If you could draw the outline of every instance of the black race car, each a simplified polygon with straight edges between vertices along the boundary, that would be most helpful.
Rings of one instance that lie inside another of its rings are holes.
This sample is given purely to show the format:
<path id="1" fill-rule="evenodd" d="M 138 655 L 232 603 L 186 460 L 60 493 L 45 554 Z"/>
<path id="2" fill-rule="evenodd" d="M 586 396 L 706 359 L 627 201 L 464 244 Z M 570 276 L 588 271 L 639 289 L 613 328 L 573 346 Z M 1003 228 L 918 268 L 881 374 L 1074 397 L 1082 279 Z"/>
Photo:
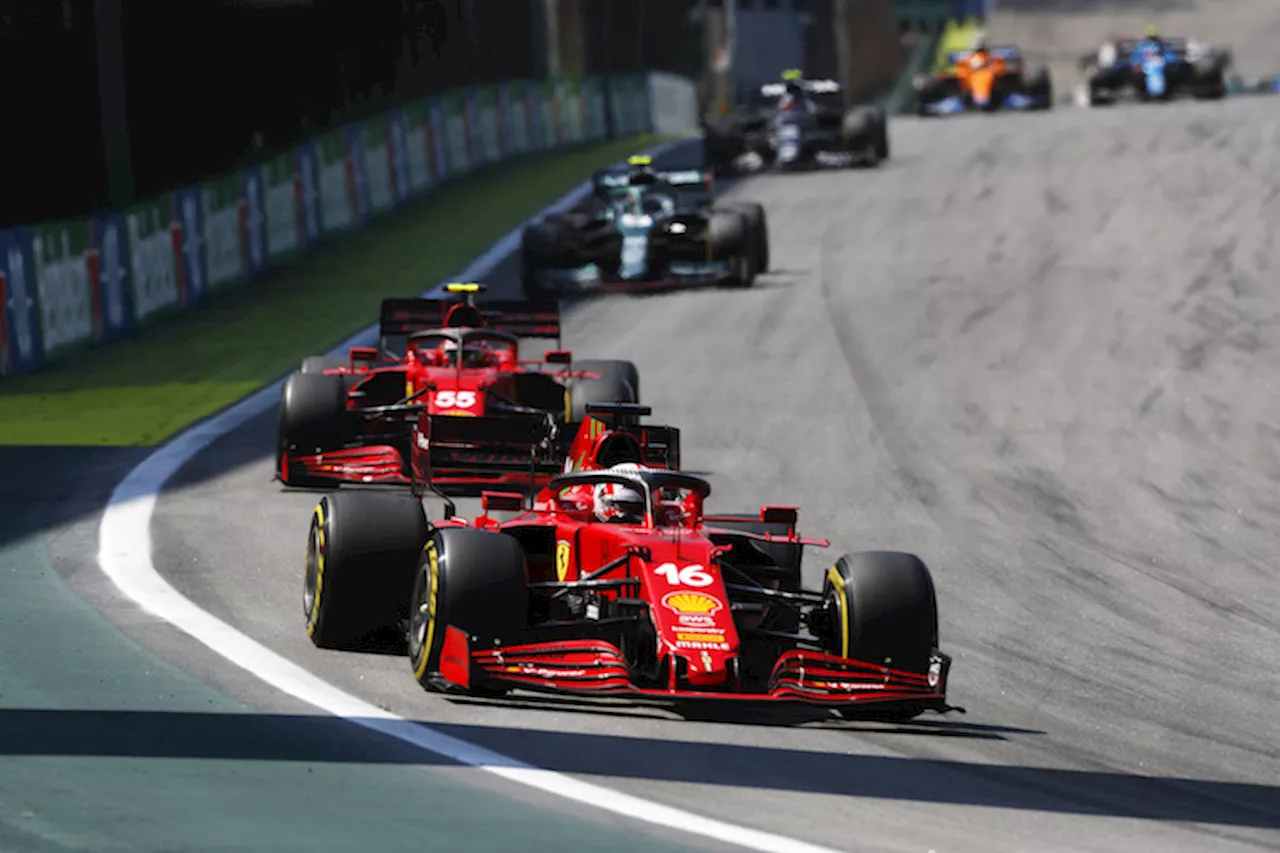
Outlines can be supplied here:
<path id="1" fill-rule="evenodd" d="M 794 169 L 829 163 L 876 165 L 890 157 L 886 112 L 880 106 L 845 107 L 842 87 L 836 81 L 804 79 L 797 70 L 784 73 L 783 82 L 761 86 L 753 103 L 729 115 L 708 121 L 704 128 L 703 142 L 705 163 L 718 174 L 761 168 Z"/>
<path id="2" fill-rule="evenodd" d="M 700 168 L 657 171 L 647 156 L 635 156 L 624 166 L 596 173 L 591 196 L 566 211 L 550 215 L 528 226 L 522 236 L 521 261 L 524 290 L 533 299 L 606 290 L 630 290 L 698 284 L 725 284 L 748 288 L 769 266 L 768 233 L 764 210 L 757 202 L 715 202 L 712 174 Z"/>

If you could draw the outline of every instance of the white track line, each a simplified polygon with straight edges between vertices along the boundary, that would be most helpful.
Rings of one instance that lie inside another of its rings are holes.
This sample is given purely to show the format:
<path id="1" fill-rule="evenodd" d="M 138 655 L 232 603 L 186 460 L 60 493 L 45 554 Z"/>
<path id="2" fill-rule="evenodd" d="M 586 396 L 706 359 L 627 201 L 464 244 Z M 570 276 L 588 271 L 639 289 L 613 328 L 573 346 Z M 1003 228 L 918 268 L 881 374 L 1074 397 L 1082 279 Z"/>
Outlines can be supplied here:
<path id="1" fill-rule="evenodd" d="M 144 609 L 184 631 L 226 659 L 279 690 L 331 714 L 453 760 L 535 789 L 630 818 L 768 853 L 838 853 L 831 849 L 715 820 L 590 783 L 565 774 L 540 768 L 410 721 L 350 695 L 248 637 L 192 603 L 159 574 L 152 561 L 151 521 L 162 486 L 185 464 L 218 438 L 277 405 L 281 382 L 274 383 L 219 414 L 188 429 L 152 453 L 126 476 L 113 492 L 100 522 L 98 563 L 106 575 L 125 594 Z M 465 281 L 484 278 L 503 257 L 519 246 L 519 228 L 496 243 L 456 278 Z M 563 209 L 583 197 L 591 185 L 585 182 L 547 210 Z M 332 351 L 337 355 L 377 334 L 373 325 Z M 680 143 L 660 145 L 648 152 L 656 156 Z M 427 295 L 442 293 L 443 283 Z"/>

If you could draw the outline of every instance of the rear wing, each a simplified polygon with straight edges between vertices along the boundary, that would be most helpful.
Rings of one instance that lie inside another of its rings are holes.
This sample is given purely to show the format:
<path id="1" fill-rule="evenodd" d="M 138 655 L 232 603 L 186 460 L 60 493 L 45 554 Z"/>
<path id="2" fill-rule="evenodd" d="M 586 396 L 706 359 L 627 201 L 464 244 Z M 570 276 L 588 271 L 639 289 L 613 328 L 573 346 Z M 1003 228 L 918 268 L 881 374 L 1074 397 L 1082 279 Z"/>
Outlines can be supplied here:
<path id="1" fill-rule="evenodd" d="M 383 300 L 380 313 L 380 336 L 384 350 L 390 352 L 402 349 L 402 339 L 416 332 L 445 327 L 451 308 L 470 309 L 472 306 L 461 305 L 455 300 L 416 298 L 394 298 Z M 521 337 L 559 339 L 561 334 L 559 302 L 511 301 L 489 301 L 475 306 L 480 315 L 477 319 L 487 328 Z"/>
<path id="2" fill-rule="evenodd" d="M 689 167 L 664 170 L 655 170 L 654 175 L 658 181 L 666 185 L 681 195 L 689 197 L 713 194 L 714 176 L 711 171 L 699 168 Z M 597 192 L 606 194 L 627 188 L 631 185 L 630 176 L 631 168 L 623 166 L 597 171 L 593 177 L 593 184 Z"/>
<path id="3" fill-rule="evenodd" d="M 580 422 L 566 424 L 559 434 L 557 442 L 557 456 L 564 461 L 562 467 L 564 472 L 599 469 L 608 465 L 611 460 L 595 459 L 595 454 L 601 447 L 600 441 L 605 437 L 616 436 L 620 433 L 631 436 L 639 446 L 641 453 L 640 463 L 647 466 L 665 468 L 675 471 L 680 470 L 680 430 L 674 426 L 635 423 L 634 418 L 624 417 L 609 418 L 609 408 L 643 408 L 626 404 L 602 404 L 598 406 L 588 406 L 588 411 L 599 410 Z M 604 419 L 595 415 L 600 415 L 615 422 L 607 425 Z M 642 413 L 650 413 L 646 406 Z"/>
<path id="4" fill-rule="evenodd" d="M 840 83 L 832 79 L 797 79 L 789 82 L 812 94 L 833 94 L 843 91 Z M 780 97 L 787 92 L 787 83 L 768 83 L 761 86 L 759 92 L 760 96 L 766 98 L 775 98 Z"/>
<path id="5" fill-rule="evenodd" d="M 488 482 L 496 475 L 529 474 L 531 485 L 535 477 L 544 478 L 560 474 L 562 466 L 550 418 L 542 413 L 521 413 L 492 417 L 468 417 L 444 415 L 427 416 L 420 423 L 413 450 L 414 481 L 428 485 L 443 477 L 453 484 L 471 478 L 478 484 Z"/>
<path id="6" fill-rule="evenodd" d="M 1124 38 L 1116 40 L 1114 44 L 1116 49 L 1117 61 L 1121 61 L 1127 58 L 1139 44 L 1147 39 L 1141 38 Z M 1189 51 L 1188 39 L 1184 37 L 1164 37 L 1162 40 L 1167 48 L 1176 55 L 1185 57 Z"/>

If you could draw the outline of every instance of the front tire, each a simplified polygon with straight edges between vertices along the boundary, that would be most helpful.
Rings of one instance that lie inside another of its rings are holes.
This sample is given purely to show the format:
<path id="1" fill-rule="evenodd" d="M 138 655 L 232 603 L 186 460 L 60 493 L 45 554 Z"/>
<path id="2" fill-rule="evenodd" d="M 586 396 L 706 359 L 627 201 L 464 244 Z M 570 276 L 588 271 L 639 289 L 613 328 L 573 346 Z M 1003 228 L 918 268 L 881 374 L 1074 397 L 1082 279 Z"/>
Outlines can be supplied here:
<path id="1" fill-rule="evenodd" d="M 730 272 L 725 284 L 737 288 L 750 288 L 754 282 L 756 271 L 755 261 L 747 218 L 742 211 L 729 208 L 711 210 L 708 232 L 712 244 L 711 249 L 712 257 L 730 261 Z"/>
<path id="2" fill-rule="evenodd" d="M 844 555 L 827 571 L 823 591 L 831 621 L 825 644 L 830 654 L 911 673 L 927 674 L 932 656 L 938 645 L 938 621 L 935 590 L 929 570 L 917 556 L 899 552 L 859 552 Z M 860 712 L 855 705 L 843 712 L 846 716 L 899 720 L 911 719 L 924 711 L 924 707 L 912 705 L 887 711 Z"/>
<path id="3" fill-rule="evenodd" d="M 746 226 L 750 239 L 756 274 L 768 273 L 770 266 L 770 255 L 769 238 L 766 214 L 762 205 L 754 202 L 736 202 L 722 206 L 727 209 L 732 209 L 742 214 L 746 221 Z"/>
<path id="4" fill-rule="evenodd" d="M 415 567 L 429 531 L 420 503 L 409 495 L 352 492 L 324 496 L 314 510 L 308 541 L 303 590 L 303 608 L 306 630 L 313 644 L 320 648 L 351 650 L 362 648 L 373 634 L 392 628 L 407 615 Z"/>
<path id="5" fill-rule="evenodd" d="M 505 534 L 465 529 L 442 529 L 421 549 L 410 601 L 408 652 L 415 678 L 424 689 L 438 691 L 441 659 L 447 628 L 452 627 L 465 632 L 471 649 L 486 649 L 518 643 L 526 628 L 528 616 L 528 582 L 525 555 L 518 541 Z"/>

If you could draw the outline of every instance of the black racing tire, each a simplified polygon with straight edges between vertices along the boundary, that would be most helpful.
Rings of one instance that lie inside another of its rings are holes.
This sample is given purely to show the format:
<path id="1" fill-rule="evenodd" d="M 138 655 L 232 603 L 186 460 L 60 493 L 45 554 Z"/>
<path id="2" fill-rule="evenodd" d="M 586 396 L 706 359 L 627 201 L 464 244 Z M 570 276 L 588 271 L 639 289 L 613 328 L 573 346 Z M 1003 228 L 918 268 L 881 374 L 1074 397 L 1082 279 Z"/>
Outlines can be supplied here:
<path id="1" fill-rule="evenodd" d="M 877 132 L 878 112 L 874 107 L 859 106 L 852 108 L 845 112 L 841 120 L 841 140 L 848 148 L 854 148 L 866 143 Z"/>
<path id="2" fill-rule="evenodd" d="M 303 360 L 299 372 L 305 374 L 315 374 L 322 373 L 328 370 L 349 366 L 349 359 L 344 357 L 324 356 L 310 356 Z"/>
<path id="3" fill-rule="evenodd" d="M 740 210 L 722 208 L 714 209 L 710 213 L 708 229 L 712 256 L 718 260 L 730 260 L 731 272 L 725 283 L 732 287 L 749 288 L 754 284 L 756 270 L 750 243 L 749 225 L 745 216 Z"/>
<path id="4" fill-rule="evenodd" d="M 1224 65 L 1218 57 L 1210 56 L 1198 62 L 1193 66 L 1191 87 L 1195 98 L 1202 100 L 1211 100 L 1225 97 L 1227 90 Z"/>
<path id="5" fill-rule="evenodd" d="M 883 162 L 890 160 L 891 152 L 888 130 L 888 115 L 882 108 L 879 112 L 879 125 L 876 138 L 876 155 L 879 161 Z"/>
<path id="6" fill-rule="evenodd" d="M 1053 105 L 1053 92 L 1052 79 L 1047 67 L 1038 67 L 1030 77 L 1030 81 L 1027 87 L 1028 94 L 1036 100 L 1036 109 L 1049 110 Z"/>
<path id="7" fill-rule="evenodd" d="M 745 217 L 754 250 L 755 273 L 760 274 L 768 272 L 770 264 L 770 255 L 769 238 L 766 213 L 762 205 L 755 202 L 734 202 L 717 205 L 723 208 L 737 210 Z"/>
<path id="8" fill-rule="evenodd" d="M 858 552 L 843 555 L 828 571 L 824 580 L 824 595 L 828 600 L 833 620 L 827 650 L 839 656 L 920 674 L 927 674 L 931 657 L 938 644 L 938 621 L 935 590 L 929 570 L 916 555 L 898 552 Z"/>
<path id="9" fill-rule="evenodd" d="M 410 495 L 370 492 L 331 493 L 321 499 L 313 514 L 307 548 L 303 590 L 303 610 L 306 629 L 312 643 L 321 648 L 351 650 L 371 649 L 371 638 L 407 618 L 414 574 L 429 530 L 420 502 Z"/>
<path id="10" fill-rule="evenodd" d="M 528 618 L 528 579 L 525 555 L 519 542 L 509 535 L 470 529 L 438 529 L 420 550 L 410 596 L 408 643 L 409 660 L 416 679 L 427 691 L 439 690 L 437 679 L 447 628 L 451 626 L 468 634 L 470 649 L 486 649 L 519 643 L 525 632 Z"/>
<path id="11" fill-rule="evenodd" d="M 912 85 L 917 97 L 920 101 L 930 101 L 935 99 L 937 91 L 940 87 L 939 82 L 934 75 L 926 73 L 916 74 L 912 81 Z"/>
<path id="12" fill-rule="evenodd" d="M 586 406 L 591 403 L 640 403 L 640 380 L 638 368 L 632 362 L 617 360 L 583 360 L 572 365 L 573 370 L 600 374 L 599 378 L 585 377 L 570 379 L 567 384 L 569 395 L 569 417 L 572 422 L 580 422 L 587 417 Z"/>
<path id="13" fill-rule="evenodd" d="M 744 130 L 740 121 L 734 116 L 722 116 L 710 119 L 704 125 L 702 142 L 704 166 L 717 175 L 724 175 L 731 172 L 737 159 L 744 151 L 745 143 Z"/>
<path id="14" fill-rule="evenodd" d="M 523 235 L 520 257 L 520 271 L 522 288 L 526 297 L 531 300 L 544 300 L 557 297 L 538 282 L 537 271 L 539 267 L 535 254 L 528 246 L 529 232 L 527 228 Z"/>
<path id="15" fill-rule="evenodd" d="M 284 450 L 308 454 L 339 449 L 344 445 L 347 410 L 347 387 L 343 376 L 335 374 L 295 373 L 287 378 L 282 388 L 278 411 L 277 444 L 277 471 L 280 467 Z M 310 485 L 295 479 L 290 481 L 290 485 Z"/>

